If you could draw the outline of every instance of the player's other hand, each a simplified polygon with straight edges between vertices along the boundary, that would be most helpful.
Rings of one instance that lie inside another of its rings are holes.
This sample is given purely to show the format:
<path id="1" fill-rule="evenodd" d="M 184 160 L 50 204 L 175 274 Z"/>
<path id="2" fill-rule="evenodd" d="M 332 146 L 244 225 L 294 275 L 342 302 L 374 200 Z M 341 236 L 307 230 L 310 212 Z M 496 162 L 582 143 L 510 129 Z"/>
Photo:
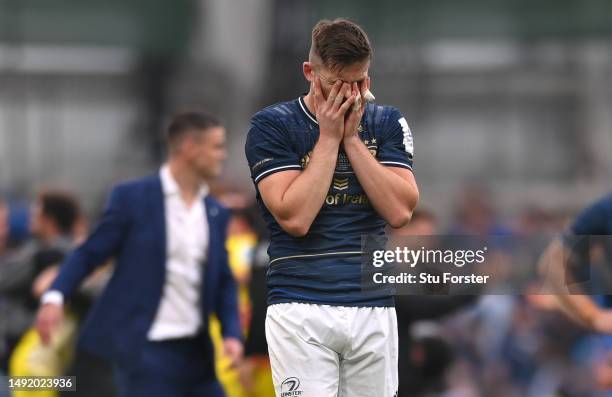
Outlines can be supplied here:
<path id="1" fill-rule="evenodd" d="M 361 99 L 360 100 L 361 106 L 355 110 L 353 106 L 346 116 L 345 121 L 343 139 L 359 138 L 358 128 L 365 110 L 365 100 L 363 100 L 365 94 L 369 89 L 369 76 L 361 86 L 361 91 L 358 83 L 354 82 L 351 87 L 351 95 Z"/>
<path id="2" fill-rule="evenodd" d="M 600 333 L 612 334 L 612 310 L 599 310 L 592 320 L 592 325 L 594 330 Z"/>
<path id="3" fill-rule="evenodd" d="M 64 309 L 62 305 L 48 303 L 41 306 L 38 311 L 35 326 L 40 336 L 43 345 L 47 345 L 50 343 L 53 332 L 61 325 L 64 319 Z"/>
<path id="4" fill-rule="evenodd" d="M 230 360 L 230 366 L 233 368 L 237 367 L 241 361 L 243 356 L 243 346 L 242 342 L 238 339 L 234 338 L 228 338 L 224 338 L 223 343 L 224 353 Z"/>
<path id="5" fill-rule="evenodd" d="M 317 120 L 319 124 L 320 134 L 321 137 L 330 138 L 338 143 L 343 139 L 344 131 L 345 115 L 354 102 L 356 97 L 352 92 L 350 84 L 344 83 L 337 81 L 332 88 L 327 98 L 324 97 L 321 87 L 321 82 L 320 77 L 316 76 L 313 83 L 315 111 Z"/>

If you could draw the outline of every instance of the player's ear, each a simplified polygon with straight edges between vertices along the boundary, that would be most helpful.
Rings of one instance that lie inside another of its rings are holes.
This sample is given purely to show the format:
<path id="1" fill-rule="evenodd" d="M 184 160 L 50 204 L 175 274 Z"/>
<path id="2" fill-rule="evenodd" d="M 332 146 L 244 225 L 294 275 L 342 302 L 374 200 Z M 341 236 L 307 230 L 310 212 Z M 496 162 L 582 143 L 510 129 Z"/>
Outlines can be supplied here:
<path id="1" fill-rule="evenodd" d="M 314 73 L 312 65 L 312 63 L 307 61 L 303 63 L 303 73 L 306 80 L 312 83 L 314 80 Z"/>

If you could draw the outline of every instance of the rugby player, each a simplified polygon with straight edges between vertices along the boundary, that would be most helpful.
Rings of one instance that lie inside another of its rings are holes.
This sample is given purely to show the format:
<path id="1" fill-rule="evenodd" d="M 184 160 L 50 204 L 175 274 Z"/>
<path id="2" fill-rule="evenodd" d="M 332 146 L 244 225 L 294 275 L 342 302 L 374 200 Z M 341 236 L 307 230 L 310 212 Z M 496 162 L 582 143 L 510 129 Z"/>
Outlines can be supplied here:
<path id="1" fill-rule="evenodd" d="M 362 27 L 348 20 L 318 21 L 312 32 L 312 41 L 308 59 L 302 66 L 304 76 L 310 84 L 309 92 L 295 99 L 267 107 L 253 116 L 245 147 L 247 157 L 261 210 L 271 234 L 268 285 L 269 289 L 266 334 L 277 396 L 329 397 L 334 396 L 392 397 L 397 394 L 398 377 L 397 366 L 397 323 L 393 297 L 387 289 L 361 291 L 361 238 L 364 234 L 383 236 L 386 224 L 398 228 L 408 223 L 420 196 L 413 173 L 413 138 L 406 120 L 396 108 L 366 102 L 370 87 L 369 69 L 373 50 Z"/>
<path id="2" fill-rule="evenodd" d="M 562 310 L 571 318 L 577 322 L 600 333 L 612 334 L 612 295 L 603 295 L 597 299 L 593 296 L 578 293 L 575 287 L 572 294 L 563 283 L 573 282 L 575 277 L 573 273 L 577 270 L 582 275 L 581 279 L 590 277 L 589 254 L 591 244 L 602 243 L 606 263 L 609 264 L 612 260 L 612 245 L 610 239 L 603 236 L 612 236 L 612 193 L 603 197 L 583 210 L 576 218 L 565 235 L 565 239 L 554 240 L 543 255 L 539 266 L 542 272 L 552 277 L 553 285 L 558 293 L 555 295 Z M 566 281 L 566 268 L 569 264 L 569 277 Z M 592 242 L 588 241 L 589 236 L 594 236 Z M 586 240 L 579 240 L 580 236 L 586 237 Z"/>

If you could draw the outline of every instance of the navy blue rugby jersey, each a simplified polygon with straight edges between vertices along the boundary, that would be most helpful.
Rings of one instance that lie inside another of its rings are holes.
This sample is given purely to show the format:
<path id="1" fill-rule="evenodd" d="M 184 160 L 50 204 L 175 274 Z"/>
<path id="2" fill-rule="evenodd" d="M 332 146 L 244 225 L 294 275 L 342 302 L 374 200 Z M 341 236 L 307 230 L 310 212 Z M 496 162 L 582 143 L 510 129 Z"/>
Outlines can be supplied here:
<path id="1" fill-rule="evenodd" d="M 350 306 L 393 306 L 393 295 L 388 289 L 361 292 L 361 237 L 365 234 L 384 236 L 385 220 L 374 210 L 358 180 L 345 153 L 340 149 L 333 178 L 325 202 L 306 236 L 294 237 L 284 231 L 265 206 L 256 185 L 262 180 L 276 172 L 305 169 L 308 165 L 310 156 L 319 136 L 319 128 L 315 117 L 308 109 L 301 97 L 294 100 L 273 105 L 261 110 L 252 117 L 245 147 L 246 155 L 257 192 L 258 203 L 271 234 L 271 240 L 269 248 L 270 264 L 268 271 L 269 304 L 288 302 L 298 302 Z M 380 163 L 389 166 L 412 169 L 413 159 L 413 138 L 406 120 L 396 108 L 369 103 L 366 107 L 359 131 L 361 139 Z"/>
<path id="2" fill-rule="evenodd" d="M 589 261 L 589 253 L 591 244 L 601 242 L 603 246 L 604 258 L 605 263 L 609 266 L 612 264 L 612 237 L 602 237 L 605 236 L 612 236 L 612 193 L 609 193 L 582 211 L 576 218 L 566 233 L 566 247 L 570 249 L 579 259 L 576 269 L 569 269 L 575 271 L 574 277 L 582 278 L 586 281 L 591 279 L 591 269 Z M 603 295 L 600 298 L 605 307 L 612 308 L 612 295 Z M 588 240 L 572 239 L 572 236 L 595 236 L 590 245 Z M 610 286 L 604 285 L 598 287 L 606 291 L 610 291 Z"/>

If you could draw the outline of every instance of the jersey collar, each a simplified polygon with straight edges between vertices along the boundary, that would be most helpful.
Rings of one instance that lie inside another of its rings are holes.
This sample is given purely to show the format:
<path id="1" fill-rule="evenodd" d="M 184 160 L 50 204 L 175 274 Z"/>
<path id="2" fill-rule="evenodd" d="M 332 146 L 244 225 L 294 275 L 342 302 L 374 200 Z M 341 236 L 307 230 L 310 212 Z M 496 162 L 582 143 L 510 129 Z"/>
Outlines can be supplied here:
<path id="1" fill-rule="evenodd" d="M 312 114 L 308 109 L 304 101 L 304 96 L 300 96 L 298 99 L 299 105 L 302 110 L 309 119 L 314 123 L 318 125 L 318 121 L 316 119 L 315 115 Z"/>

